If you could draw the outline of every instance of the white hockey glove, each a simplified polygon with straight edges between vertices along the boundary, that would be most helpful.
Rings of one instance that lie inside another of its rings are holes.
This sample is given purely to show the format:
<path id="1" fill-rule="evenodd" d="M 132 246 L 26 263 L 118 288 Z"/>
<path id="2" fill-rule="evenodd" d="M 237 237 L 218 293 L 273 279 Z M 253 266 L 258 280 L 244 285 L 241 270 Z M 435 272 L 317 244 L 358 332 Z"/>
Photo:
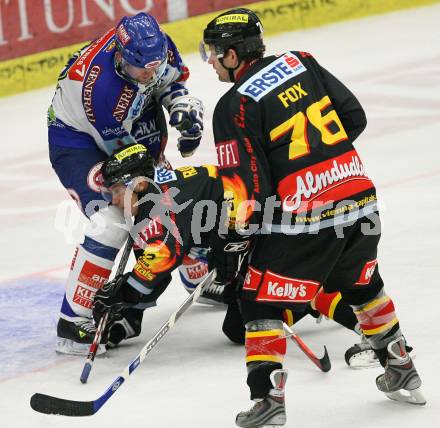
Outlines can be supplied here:
<path id="1" fill-rule="evenodd" d="M 178 148 L 181 153 L 182 157 L 188 157 L 192 155 L 199 145 L 202 136 L 204 107 L 202 101 L 195 97 L 189 95 L 186 95 L 175 98 L 169 112 L 170 116 L 169 124 L 177 129 L 181 134 L 178 140 Z"/>

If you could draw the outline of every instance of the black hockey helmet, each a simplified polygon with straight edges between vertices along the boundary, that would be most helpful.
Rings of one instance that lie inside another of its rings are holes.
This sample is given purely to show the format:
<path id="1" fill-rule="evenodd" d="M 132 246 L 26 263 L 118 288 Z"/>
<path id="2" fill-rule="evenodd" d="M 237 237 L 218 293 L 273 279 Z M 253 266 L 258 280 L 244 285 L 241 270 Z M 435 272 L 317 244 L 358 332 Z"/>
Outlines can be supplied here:
<path id="1" fill-rule="evenodd" d="M 218 58 L 222 58 L 225 52 L 229 49 L 234 49 L 241 60 L 250 61 L 263 56 L 265 51 L 265 46 L 262 38 L 263 26 L 259 18 L 256 13 L 249 9 L 243 8 L 237 8 L 226 11 L 210 21 L 204 31 L 203 38 L 204 45 L 214 45 Z M 205 53 L 205 60 L 207 59 L 206 48 L 202 45 L 201 47 Z M 201 48 L 202 58 L 204 56 Z"/>
<path id="2" fill-rule="evenodd" d="M 154 175 L 154 160 L 146 147 L 141 144 L 130 144 L 117 149 L 104 162 L 101 168 L 101 172 L 103 177 L 103 185 L 108 188 L 117 183 L 127 184 L 137 177 L 142 176 L 152 178 Z"/>

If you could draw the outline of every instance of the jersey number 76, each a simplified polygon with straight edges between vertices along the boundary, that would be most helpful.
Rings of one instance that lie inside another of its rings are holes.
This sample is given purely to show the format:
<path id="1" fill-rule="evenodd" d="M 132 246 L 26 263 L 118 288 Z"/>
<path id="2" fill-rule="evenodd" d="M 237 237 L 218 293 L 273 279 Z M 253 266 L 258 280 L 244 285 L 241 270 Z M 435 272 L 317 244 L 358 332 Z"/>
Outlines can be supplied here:
<path id="1" fill-rule="evenodd" d="M 287 120 L 270 131 L 270 138 L 272 142 L 276 141 L 292 129 L 291 140 L 289 147 L 289 159 L 293 160 L 309 154 L 310 152 L 310 147 L 308 139 L 307 127 L 309 121 L 321 134 L 321 139 L 324 144 L 329 145 L 334 145 L 349 138 L 334 108 L 322 116 L 322 112 L 332 104 L 328 96 L 324 96 L 321 100 L 314 103 L 307 107 L 306 112 L 298 112 Z"/>

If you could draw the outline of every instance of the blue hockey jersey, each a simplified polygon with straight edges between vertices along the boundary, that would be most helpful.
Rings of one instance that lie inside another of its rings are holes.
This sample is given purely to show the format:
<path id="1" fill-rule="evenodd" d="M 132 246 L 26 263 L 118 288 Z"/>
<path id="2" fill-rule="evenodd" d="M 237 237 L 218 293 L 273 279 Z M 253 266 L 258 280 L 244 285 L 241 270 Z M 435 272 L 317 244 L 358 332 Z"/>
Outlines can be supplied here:
<path id="1" fill-rule="evenodd" d="M 115 67 L 115 29 L 114 28 L 84 47 L 71 58 L 59 77 L 57 88 L 48 113 L 48 125 L 65 128 L 68 138 L 56 138 L 51 143 L 66 147 L 84 148 L 97 146 L 109 155 L 117 146 L 137 142 L 133 125 L 151 106 L 159 104 L 169 110 L 176 97 L 188 94 L 185 82 L 189 75 L 188 69 L 184 64 L 176 47 L 168 35 L 168 61 L 164 74 L 156 87 L 146 91 L 144 85 L 131 83 L 119 75 Z"/>

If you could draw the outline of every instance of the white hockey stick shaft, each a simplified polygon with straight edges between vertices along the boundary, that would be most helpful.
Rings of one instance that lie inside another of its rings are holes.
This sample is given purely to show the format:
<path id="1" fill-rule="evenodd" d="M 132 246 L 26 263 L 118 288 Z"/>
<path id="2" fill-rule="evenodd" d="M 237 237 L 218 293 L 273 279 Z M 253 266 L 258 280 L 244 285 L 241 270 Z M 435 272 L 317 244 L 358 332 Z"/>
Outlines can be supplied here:
<path id="1" fill-rule="evenodd" d="M 108 321 L 109 312 L 107 310 L 101 318 L 97 328 L 93 342 L 90 346 L 88 354 L 80 376 L 81 383 L 86 383 L 90 374 L 96 354 L 100 344 L 102 336 Z M 124 273 L 124 270 L 128 260 L 133 244 L 133 240 L 130 235 L 128 238 L 115 275 L 115 277 Z"/>
<path id="2" fill-rule="evenodd" d="M 56 414 L 68 416 L 89 416 L 95 414 L 102 407 L 144 360 L 148 354 L 175 324 L 178 320 L 193 304 L 199 297 L 204 287 L 211 283 L 217 274 L 214 268 L 208 275 L 185 300 L 176 311 L 172 313 L 166 322 L 146 344 L 139 353 L 116 379 L 112 383 L 102 395 L 93 401 L 78 401 L 65 399 L 38 393 L 34 394 L 31 398 L 30 404 L 33 409 L 38 412 L 48 414 Z"/>

